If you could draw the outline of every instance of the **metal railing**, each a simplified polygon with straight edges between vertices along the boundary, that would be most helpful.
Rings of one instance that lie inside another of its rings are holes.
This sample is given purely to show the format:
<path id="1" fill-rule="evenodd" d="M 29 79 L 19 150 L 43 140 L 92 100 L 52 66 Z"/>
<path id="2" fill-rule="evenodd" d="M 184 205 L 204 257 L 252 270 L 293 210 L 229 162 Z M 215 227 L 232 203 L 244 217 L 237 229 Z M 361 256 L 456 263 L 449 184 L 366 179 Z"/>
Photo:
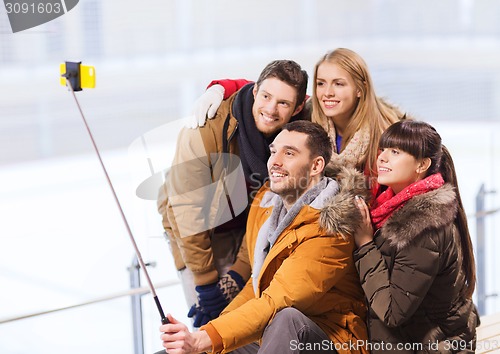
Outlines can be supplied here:
<path id="1" fill-rule="evenodd" d="M 134 354 L 144 354 L 143 316 L 141 300 L 142 296 L 151 292 L 149 287 L 142 287 L 140 280 L 140 263 L 135 255 L 130 266 L 127 269 L 129 273 L 130 285 L 130 289 L 123 291 L 96 298 L 86 301 L 67 306 L 55 308 L 43 311 L 29 313 L 5 318 L 0 318 L 0 324 L 8 323 L 31 318 L 68 310 L 95 304 L 130 296 L 131 300 L 132 320 L 133 329 L 134 349 Z M 173 286 L 180 284 L 180 280 L 176 279 L 157 283 L 153 285 L 157 289 Z M 156 266 L 156 262 L 146 262 L 145 266 Z"/>
<path id="2" fill-rule="evenodd" d="M 142 303 L 141 299 L 143 294 L 139 293 L 131 295 L 132 317 L 133 332 L 134 344 L 134 354 L 144 354 L 144 339 L 143 332 L 142 309 Z M 130 285 L 131 289 L 135 289 L 140 288 L 141 283 L 140 280 L 140 264 L 136 255 L 135 257 L 134 255 L 131 265 L 128 269 L 129 273 Z M 153 262 L 149 262 L 145 263 L 146 267 L 150 266 L 155 267 L 157 263 Z"/>
<path id="3" fill-rule="evenodd" d="M 489 210 L 485 210 L 485 197 L 490 194 L 495 194 L 495 191 L 487 191 L 483 182 L 476 196 L 476 212 L 474 216 L 476 219 L 476 264 L 477 284 L 476 288 L 477 300 L 477 307 L 480 315 L 484 315 L 486 312 L 486 302 L 487 298 L 499 296 L 495 293 L 489 294 L 486 293 L 486 261 L 487 261 L 485 252 L 486 250 L 485 235 L 486 231 L 485 224 L 485 218 L 498 212 L 500 208 L 497 208 Z"/>
<path id="4" fill-rule="evenodd" d="M 138 281 L 133 283 L 138 285 L 132 286 L 132 272 L 138 272 L 140 268 L 134 269 L 134 265 L 137 261 L 136 258 L 128 269 L 130 273 L 131 285 L 131 289 L 126 290 L 91 299 L 87 301 L 81 302 L 71 305 L 37 312 L 33 312 L 4 318 L 0 318 L 0 324 L 8 323 L 30 318 L 38 317 L 44 315 L 68 310 L 108 301 L 129 296 L 136 299 L 141 296 L 150 293 L 149 287 L 142 287 Z M 176 279 L 155 283 L 154 285 L 156 289 L 164 288 L 180 284 L 180 280 Z M 153 265 L 155 263 L 147 263 Z M 134 305 L 136 301 L 133 300 Z"/>

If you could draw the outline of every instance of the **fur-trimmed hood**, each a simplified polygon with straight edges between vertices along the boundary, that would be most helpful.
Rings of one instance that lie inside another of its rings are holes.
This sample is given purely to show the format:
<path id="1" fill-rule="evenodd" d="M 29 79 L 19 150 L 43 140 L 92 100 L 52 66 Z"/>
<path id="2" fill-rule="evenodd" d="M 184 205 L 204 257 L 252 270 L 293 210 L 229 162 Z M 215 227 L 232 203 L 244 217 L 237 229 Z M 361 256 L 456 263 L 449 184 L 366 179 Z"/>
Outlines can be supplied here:
<path id="1" fill-rule="evenodd" d="M 339 192 L 333 196 L 326 202 L 325 206 L 321 209 L 319 221 L 320 227 L 329 233 L 344 235 L 353 235 L 355 231 L 361 222 L 361 214 L 357 207 L 354 199 L 356 195 L 363 197 L 368 204 L 371 195 L 366 177 L 360 172 L 353 168 L 343 167 L 337 167 L 336 169 L 327 171 L 327 175 L 337 180 L 339 187 Z"/>
<path id="2" fill-rule="evenodd" d="M 385 235 L 388 240 L 390 245 L 399 251 L 418 239 L 425 231 L 441 228 L 452 223 L 457 213 L 457 204 L 456 195 L 453 187 L 449 184 L 446 184 L 435 190 L 414 197 L 392 215 L 380 230 L 381 234 Z"/>

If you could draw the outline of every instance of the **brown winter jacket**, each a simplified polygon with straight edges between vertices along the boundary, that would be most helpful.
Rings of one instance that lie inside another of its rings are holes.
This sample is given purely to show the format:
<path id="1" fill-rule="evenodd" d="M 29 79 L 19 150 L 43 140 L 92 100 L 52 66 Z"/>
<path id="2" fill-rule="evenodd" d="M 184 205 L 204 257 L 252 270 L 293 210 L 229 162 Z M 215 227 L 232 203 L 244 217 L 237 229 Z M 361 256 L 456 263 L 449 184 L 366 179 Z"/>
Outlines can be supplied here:
<path id="1" fill-rule="evenodd" d="M 475 345 L 475 330 L 479 320 L 477 313 L 471 300 L 463 297 L 465 278 L 462 268 L 462 258 L 458 230 L 454 223 L 457 210 L 457 202 L 454 190 L 448 183 L 441 188 L 412 198 L 401 208 L 395 212 L 375 235 L 374 241 L 359 248 L 354 255 L 359 276 L 369 304 L 368 327 L 373 353 L 439 353 L 472 352 Z"/>
<path id="2" fill-rule="evenodd" d="M 238 143 L 235 134 L 238 123 L 232 114 L 231 109 L 235 94 L 221 104 L 214 119 L 208 120 L 205 126 L 198 129 L 191 129 L 185 128 L 180 132 L 177 142 L 176 153 L 172 164 L 173 168 L 168 173 L 165 184 L 160 188 L 157 204 L 159 212 L 162 216 L 163 227 L 169 237 L 176 267 L 180 270 L 186 266 L 193 272 L 195 285 L 203 285 L 216 282 L 219 276 L 214 264 L 213 255 L 211 247 L 211 238 L 216 236 L 218 229 L 214 227 L 222 223 L 217 220 L 232 214 L 223 213 L 228 204 L 223 185 L 219 183 L 215 186 L 214 181 L 221 181 L 221 176 L 228 173 L 221 157 L 223 152 L 229 154 L 233 160 L 239 155 Z M 243 242 L 238 258 L 232 268 L 246 280 L 250 275 L 250 266 L 247 259 L 246 246 Z M 236 227 L 244 231 L 246 220 L 236 220 L 228 227 Z M 199 193 L 208 185 L 213 185 L 214 189 Z M 226 136 L 223 136 L 224 125 L 228 123 Z M 247 203 L 245 191 L 245 195 L 242 202 Z"/>

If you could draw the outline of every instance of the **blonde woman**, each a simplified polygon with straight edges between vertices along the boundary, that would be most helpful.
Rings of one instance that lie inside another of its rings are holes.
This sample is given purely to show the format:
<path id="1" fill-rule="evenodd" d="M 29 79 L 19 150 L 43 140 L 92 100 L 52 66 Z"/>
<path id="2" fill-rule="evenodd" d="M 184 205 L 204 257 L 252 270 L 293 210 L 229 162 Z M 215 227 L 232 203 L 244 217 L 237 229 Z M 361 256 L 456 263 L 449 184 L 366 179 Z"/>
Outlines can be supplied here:
<path id="1" fill-rule="evenodd" d="M 332 138 L 334 154 L 329 165 L 343 165 L 351 167 L 355 167 L 370 176 L 377 176 L 375 167 L 378 154 L 378 142 L 383 131 L 390 125 L 400 119 L 402 115 L 400 111 L 376 96 L 371 77 L 365 62 L 358 54 L 351 50 L 343 48 L 339 48 L 325 54 L 317 63 L 314 70 L 313 96 L 309 99 L 312 103 L 311 120 L 322 125 Z"/>

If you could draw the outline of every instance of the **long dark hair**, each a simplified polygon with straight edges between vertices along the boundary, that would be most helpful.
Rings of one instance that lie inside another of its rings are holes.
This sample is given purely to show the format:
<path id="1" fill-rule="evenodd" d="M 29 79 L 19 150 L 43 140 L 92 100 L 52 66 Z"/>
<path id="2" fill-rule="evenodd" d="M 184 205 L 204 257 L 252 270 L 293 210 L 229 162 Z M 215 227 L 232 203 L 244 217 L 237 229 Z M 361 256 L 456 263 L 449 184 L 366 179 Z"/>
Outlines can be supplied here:
<path id="1" fill-rule="evenodd" d="M 448 149 L 442 143 L 441 138 L 433 126 L 427 123 L 421 121 L 409 120 L 404 120 L 393 124 L 382 134 L 379 145 L 380 148 L 398 148 L 408 153 L 417 159 L 429 158 L 431 161 L 431 165 L 427 171 L 427 176 L 440 172 L 444 181 L 452 185 L 455 190 L 458 206 L 458 210 L 455 220 L 460 236 L 461 246 L 463 261 L 462 267 L 466 277 L 467 282 L 464 295 L 470 299 L 474 291 L 476 281 L 474 253 L 466 216 L 459 190 L 457 178 L 453 161 Z"/>

